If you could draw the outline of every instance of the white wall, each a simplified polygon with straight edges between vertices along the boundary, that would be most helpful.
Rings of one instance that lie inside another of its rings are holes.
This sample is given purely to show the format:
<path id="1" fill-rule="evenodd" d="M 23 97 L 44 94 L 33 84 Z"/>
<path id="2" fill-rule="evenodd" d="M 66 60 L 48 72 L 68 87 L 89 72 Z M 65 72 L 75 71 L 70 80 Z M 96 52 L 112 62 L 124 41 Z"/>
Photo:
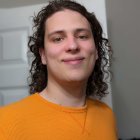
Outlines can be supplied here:
<path id="1" fill-rule="evenodd" d="M 138 0 L 106 0 L 107 4 L 107 13 L 108 23 L 109 37 L 111 41 L 114 53 L 114 58 L 112 70 L 113 70 L 112 93 L 113 91 L 113 105 L 115 112 L 117 116 L 117 121 L 119 133 L 120 138 L 130 138 L 135 137 L 140 138 L 140 83 L 140 1 Z"/>

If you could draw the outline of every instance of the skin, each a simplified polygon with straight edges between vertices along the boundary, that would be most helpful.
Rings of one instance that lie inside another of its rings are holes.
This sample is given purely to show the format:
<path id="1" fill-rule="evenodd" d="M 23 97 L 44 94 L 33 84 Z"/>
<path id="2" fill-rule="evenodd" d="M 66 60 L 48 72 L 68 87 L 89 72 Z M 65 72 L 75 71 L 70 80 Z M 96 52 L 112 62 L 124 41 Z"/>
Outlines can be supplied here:
<path id="1" fill-rule="evenodd" d="M 48 84 L 46 88 L 39 94 L 44 98 L 48 100 L 57 104 L 60 104 L 64 106 L 72 106 L 77 107 L 85 105 L 85 98 L 86 84 L 89 77 L 94 68 L 95 63 L 98 58 L 98 54 L 96 49 L 95 44 L 90 25 L 86 18 L 79 13 L 71 10 L 65 9 L 65 10 L 57 12 L 47 19 L 45 26 L 44 49 L 40 49 L 40 53 L 43 65 L 47 65 L 48 77 Z"/>

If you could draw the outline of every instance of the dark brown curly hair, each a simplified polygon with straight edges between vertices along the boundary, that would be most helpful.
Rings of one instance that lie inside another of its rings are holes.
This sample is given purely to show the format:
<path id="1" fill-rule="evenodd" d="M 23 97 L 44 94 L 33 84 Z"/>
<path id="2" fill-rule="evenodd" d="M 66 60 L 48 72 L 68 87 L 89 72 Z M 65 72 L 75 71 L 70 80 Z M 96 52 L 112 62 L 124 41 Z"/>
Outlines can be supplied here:
<path id="1" fill-rule="evenodd" d="M 47 85 L 47 79 L 48 81 L 47 72 L 47 66 L 42 64 L 41 59 L 39 52 L 39 48 L 44 48 L 44 44 L 45 24 L 46 20 L 55 13 L 62 10 L 67 9 L 72 10 L 78 12 L 86 18 L 90 24 L 95 42 L 96 48 L 98 51 L 98 58 L 95 64 L 94 69 L 90 76 L 88 80 L 86 91 L 86 96 L 94 95 L 98 97 L 102 97 L 107 94 L 108 85 L 105 79 L 109 76 L 110 73 L 109 68 L 111 49 L 107 39 L 103 37 L 103 31 L 101 26 L 99 22 L 93 13 L 88 12 L 84 6 L 74 1 L 68 0 L 55 0 L 50 2 L 49 3 L 49 4 L 40 11 L 33 19 L 34 25 L 33 27 L 34 31 L 33 35 L 29 37 L 29 43 L 28 41 L 29 50 L 33 53 L 34 59 L 33 59 L 30 71 L 30 79 L 29 83 L 30 91 L 31 94 L 42 91 Z"/>

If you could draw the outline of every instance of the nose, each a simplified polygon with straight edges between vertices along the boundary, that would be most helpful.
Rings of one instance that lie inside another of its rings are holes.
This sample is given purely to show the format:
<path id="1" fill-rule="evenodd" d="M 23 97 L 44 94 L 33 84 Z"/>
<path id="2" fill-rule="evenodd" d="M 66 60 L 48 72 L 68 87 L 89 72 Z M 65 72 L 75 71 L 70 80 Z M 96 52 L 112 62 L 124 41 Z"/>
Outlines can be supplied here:
<path id="1" fill-rule="evenodd" d="M 68 52 L 75 53 L 79 51 L 79 46 L 77 41 L 75 37 L 71 36 L 73 37 L 69 37 L 67 40 L 66 51 Z"/>

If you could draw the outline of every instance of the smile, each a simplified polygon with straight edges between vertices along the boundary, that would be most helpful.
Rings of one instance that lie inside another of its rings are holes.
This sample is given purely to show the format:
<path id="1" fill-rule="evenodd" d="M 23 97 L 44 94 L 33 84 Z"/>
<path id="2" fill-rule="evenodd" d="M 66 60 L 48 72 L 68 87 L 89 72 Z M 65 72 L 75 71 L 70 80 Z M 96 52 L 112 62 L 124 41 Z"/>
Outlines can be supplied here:
<path id="1" fill-rule="evenodd" d="M 73 58 L 67 58 L 62 60 L 64 63 L 74 65 L 79 64 L 86 58 L 82 57 L 77 57 Z"/>

